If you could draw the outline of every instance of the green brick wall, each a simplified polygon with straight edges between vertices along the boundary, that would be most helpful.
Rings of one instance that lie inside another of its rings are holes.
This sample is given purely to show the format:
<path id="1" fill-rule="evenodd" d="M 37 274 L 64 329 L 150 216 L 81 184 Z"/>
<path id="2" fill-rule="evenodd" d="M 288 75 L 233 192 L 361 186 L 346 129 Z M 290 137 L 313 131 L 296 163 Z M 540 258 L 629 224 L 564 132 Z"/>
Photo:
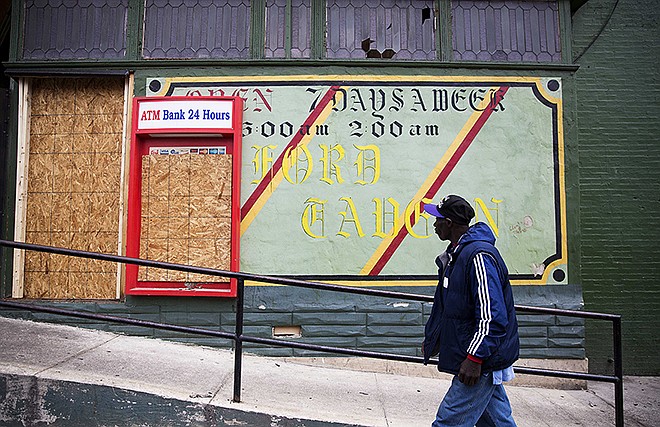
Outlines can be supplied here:
<path id="1" fill-rule="evenodd" d="M 573 15 L 573 56 L 581 67 L 576 74 L 578 134 L 581 252 L 580 278 L 587 310 L 623 314 L 624 374 L 660 375 L 656 342 L 660 325 L 658 310 L 660 306 L 660 189 L 660 142 L 658 138 L 660 107 L 660 9 L 657 4 L 643 0 L 590 0 Z M 612 372 L 611 330 L 601 322 L 587 322 L 587 354 L 593 372 Z"/>
<path id="2" fill-rule="evenodd" d="M 278 286 L 246 287 L 245 294 L 245 319 L 244 334 L 271 339 L 274 326 L 300 326 L 302 337 L 285 339 L 305 343 L 421 357 L 420 345 L 423 339 L 424 327 L 431 310 L 432 304 L 402 300 Z M 66 309 L 218 331 L 235 332 L 235 299 L 189 297 L 181 299 L 165 297 L 129 297 L 123 302 L 95 301 L 38 301 L 37 304 Z M 522 358 L 584 359 L 584 320 L 560 316 L 522 314 L 518 315 Z M 162 330 L 149 327 L 127 325 L 0 307 L 0 316 L 63 324 L 124 334 L 157 338 L 224 348 L 233 346 L 230 340 Z M 516 304 L 576 310 L 581 308 L 580 288 L 573 285 L 559 286 L 514 286 Z M 268 356 L 327 356 L 330 354 L 303 350 L 244 343 L 245 351 Z M 433 288 L 401 288 L 387 289 L 411 293 L 433 293 Z"/>

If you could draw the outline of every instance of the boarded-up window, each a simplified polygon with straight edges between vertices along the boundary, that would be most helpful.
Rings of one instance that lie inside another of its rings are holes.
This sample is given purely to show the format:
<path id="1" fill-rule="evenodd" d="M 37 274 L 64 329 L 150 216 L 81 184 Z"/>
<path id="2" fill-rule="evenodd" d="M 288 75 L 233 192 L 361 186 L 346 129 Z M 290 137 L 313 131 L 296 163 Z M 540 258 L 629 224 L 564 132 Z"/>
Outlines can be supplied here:
<path id="1" fill-rule="evenodd" d="M 126 30 L 128 6 L 128 0 L 97 0 L 77 1 L 55 0 L 25 0 L 23 58 L 36 60 L 51 59 L 59 60 L 74 59 L 124 59 L 126 51 Z"/>
<path id="2" fill-rule="evenodd" d="M 142 157 L 142 173 L 140 257 L 158 261 L 192 265 L 225 270 L 230 270 L 231 250 L 231 210 L 232 156 L 228 154 L 209 154 L 209 149 L 197 149 L 194 154 L 149 154 Z M 190 283 L 209 282 L 225 282 L 226 278 L 145 267 L 140 267 L 138 271 L 138 281 L 186 282 Z"/>
<path id="3" fill-rule="evenodd" d="M 117 253 L 119 229 L 119 206 L 124 94 L 123 79 L 35 79 L 32 87 L 27 187 L 26 242 L 97 252 Z M 117 265 L 107 262 L 27 251 L 25 256 L 24 277 L 24 296 L 28 298 L 116 298 Z"/>
<path id="4" fill-rule="evenodd" d="M 559 34 L 559 21 L 558 2 L 554 0 L 506 0 L 494 2 L 475 0 L 452 0 L 452 27 L 454 60 L 464 60 L 524 62 L 561 62 L 561 50 Z"/>

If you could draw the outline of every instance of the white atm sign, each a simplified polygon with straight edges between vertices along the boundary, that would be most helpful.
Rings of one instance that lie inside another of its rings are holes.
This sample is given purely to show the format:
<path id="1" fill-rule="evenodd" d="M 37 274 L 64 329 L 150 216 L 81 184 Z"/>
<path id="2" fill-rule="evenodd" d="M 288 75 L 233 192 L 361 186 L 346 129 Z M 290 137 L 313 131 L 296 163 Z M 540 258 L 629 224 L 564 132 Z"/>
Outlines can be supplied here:
<path id="1" fill-rule="evenodd" d="M 233 100 L 203 99 L 186 99 L 184 100 L 143 101 L 139 103 L 139 109 L 137 117 L 137 130 L 164 130 L 183 131 L 192 129 L 197 130 L 233 130 Z"/>

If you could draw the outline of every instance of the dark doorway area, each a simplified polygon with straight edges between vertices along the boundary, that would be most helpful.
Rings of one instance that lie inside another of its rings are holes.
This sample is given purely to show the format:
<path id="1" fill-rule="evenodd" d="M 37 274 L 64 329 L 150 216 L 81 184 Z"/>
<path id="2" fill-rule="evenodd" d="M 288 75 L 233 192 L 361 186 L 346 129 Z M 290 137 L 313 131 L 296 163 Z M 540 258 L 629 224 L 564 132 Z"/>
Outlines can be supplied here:
<path id="1" fill-rule="evenodd" d="M 6 70 L 4 64 L 9 58 L 10 39 L 11 29 L 11 1 L 0 0 L 0 238 L 10 238 L 14 236 L 9 236 L 9 230 L 8 218 L 12 210 L 9 198 L 11 192 L 13 188 L 9 183 L 8 163 L 10 110 L 10 79 L 5 75 Z M 0 282 L 0 297 L 6 297 L 2 284 Z M 4 258 L 0 258 L 2 265 L 1 271 L 4 266 Z"/>
<path id="2" fill-rule="evenodd" d="M 5 165 L 7 153 L 9 117 L 9 87 L 10 79 L 5 75 L 6 70 L 4 64 L 9 58 L 10 39 L 11 29 L 11 12 L 10 1 L 0 1 L 0 165 L 2 165 L 2 170 L 6 170 Z M 0 176 L 0 196 L 4 199 L 6 189 L 4 176 Z M 2 209 L 2 204 L 0 204 L 0 209 Z"/>

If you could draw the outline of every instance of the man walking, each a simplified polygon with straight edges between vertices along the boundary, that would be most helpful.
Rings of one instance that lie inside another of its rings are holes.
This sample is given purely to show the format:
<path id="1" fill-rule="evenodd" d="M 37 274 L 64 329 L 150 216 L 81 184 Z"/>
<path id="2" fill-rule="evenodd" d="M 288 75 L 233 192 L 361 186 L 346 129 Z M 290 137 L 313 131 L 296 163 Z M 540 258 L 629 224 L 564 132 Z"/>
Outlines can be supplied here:
<path id="1" fill-rule="evenodd" d="M 455 375 L 450 388 L 441 403 L 432 427 L 447 426 L 515 426 L 511 411 L 511 407 L 502 383 L 513 378 L 512 365 L 519 357 L 519 338 L 512 291 L 505 263 L 494 245 L 496 236 L 484 222 L 468 226 L 476 213 L 466 200 L 459 196 L 449 195 L 438 205 L 426 204 L 423 210 L 436 217 L 434 225 L 435 231 L 441 240 L 450 242 L 446 250 L 435 259 L 439 270 L 439 283 L 435 292 L 433 308 L 425 327 L 425 339 L 422 346 L 425 364 L 433 356 L 438 354 L 438 370 Z"/>

